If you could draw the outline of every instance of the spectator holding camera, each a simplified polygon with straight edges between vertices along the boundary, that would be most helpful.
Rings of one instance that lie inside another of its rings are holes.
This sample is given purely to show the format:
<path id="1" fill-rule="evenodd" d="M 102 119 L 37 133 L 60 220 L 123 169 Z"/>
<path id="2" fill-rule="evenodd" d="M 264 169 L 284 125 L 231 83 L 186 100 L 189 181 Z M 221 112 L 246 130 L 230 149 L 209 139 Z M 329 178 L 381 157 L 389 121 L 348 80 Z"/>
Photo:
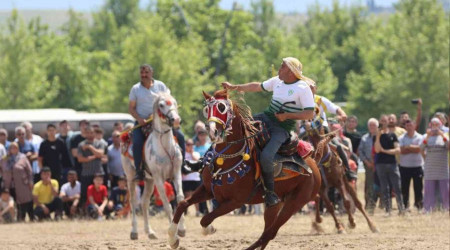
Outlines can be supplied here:
<path id="1" fill-rule="evenodd" d="M 424 206 L 425 212 L 430 212 L 435 208 L 436 186 L 439 185 L 443 206 L 445 210 L 449 211 L 449 172 L 448 147 L 449 149 L 448 140 L 448 136 L 440 129 L 442 125 L 441 121 L 436 117 L 431 120 L 431 128 L 427 130 L 427 132 L 421 146 L 423 155 L 425 159 L 424 172 L 425 185 L 424 190 Z"/>
<path id="2" fill-rule="evenodd" d="M 411 100 L 411 103 L 417 105 L 417 115 L 415 121 L 416 130 L 417 132 L 419 128 L 421 123 L 422 115 L 422 99 L 420 98 L 416 99 Z M 399 126 L 405 129 L 406 129 L 406 121 L 409 120 L 414 120 L 412 119 L 411 119 L 408 112 L 407 111 L 403 111 L 400 115 Z"/>

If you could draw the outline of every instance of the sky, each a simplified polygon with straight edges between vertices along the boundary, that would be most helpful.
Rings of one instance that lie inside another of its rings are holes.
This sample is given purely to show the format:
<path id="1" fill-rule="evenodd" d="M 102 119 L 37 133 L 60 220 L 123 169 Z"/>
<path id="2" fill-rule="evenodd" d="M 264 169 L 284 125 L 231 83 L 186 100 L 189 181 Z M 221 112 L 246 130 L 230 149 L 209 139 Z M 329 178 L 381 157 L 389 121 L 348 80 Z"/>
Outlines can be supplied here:
<path id="1" fill-rule="evenodd" d="M 101 7 L 105 0 L 0 0 L 0 10 L 12 10 L 13 8 L 22 9 L 54 9 L 63 10 L 72 8 L 78 11 L 96 11 Z M 325 7 L 330 7 L 334 0 L 274 0 L 275 11 L 278 12 L 288 13 L 293 12 L 305 13 L 308 7 L 317 3 Z M 234 1 L 236 1 L 247 9 L 248 9 L 252 0 L 222 0 L 220 6 L 225 9 L 231 9 Z M 388 7 L 399 0 L 376 0 L 376 6 Z M 365 4 L 367 0 L 339 0 L 340 3 L 344 5 L 359 4 Z M 141 0 L 141 6 L 143 7 L 147 6 L 150 0 Z"/>

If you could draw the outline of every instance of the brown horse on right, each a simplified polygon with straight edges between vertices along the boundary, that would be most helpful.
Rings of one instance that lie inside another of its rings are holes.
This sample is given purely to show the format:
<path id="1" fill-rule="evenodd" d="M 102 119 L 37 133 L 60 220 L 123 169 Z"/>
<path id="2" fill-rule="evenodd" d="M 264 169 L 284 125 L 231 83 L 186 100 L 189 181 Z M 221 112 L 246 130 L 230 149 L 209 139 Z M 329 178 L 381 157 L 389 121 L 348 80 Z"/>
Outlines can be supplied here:
<path id="1" fill-rule="evenodd" d="M 323 125 L 312 129 L 309 125 L 306 130 L 309 138 L 315 148 L 314 158 L 321 171 L 322 181 L 323 179 L 319 193 L 320 197 L 316 197 L 315 202 L 316 213 L 315 222 L 313 222 L 313 230 L 319 232 L 323 231 L 319 224 L 323 221 L 320 215 L 319 202 L 322 197 L 328 211 L 333 217 L 337 231 L 341 233 L 345 232 L 344 226 L 337 218 L 334 210 L 334 206 L 329 199 L 328 194 L 329 187 L 333 187 L 337 188 L 343 200 L 346 211 L 348 215 L 350 229 L 356 227 L 351 208 L 350 196 L 354 202 L 355 206 L 359 209 L 366 219 L 369 226 L 372 232 L 379 232 L 372 220 L 368 216 L 357 196 L 355 189 L 350 185 L 345 175 L 345 170 L 341 161 L 336 151 L 329 146 L 329 143 L 335 135 L 333 132 L 325 137 Z"/>

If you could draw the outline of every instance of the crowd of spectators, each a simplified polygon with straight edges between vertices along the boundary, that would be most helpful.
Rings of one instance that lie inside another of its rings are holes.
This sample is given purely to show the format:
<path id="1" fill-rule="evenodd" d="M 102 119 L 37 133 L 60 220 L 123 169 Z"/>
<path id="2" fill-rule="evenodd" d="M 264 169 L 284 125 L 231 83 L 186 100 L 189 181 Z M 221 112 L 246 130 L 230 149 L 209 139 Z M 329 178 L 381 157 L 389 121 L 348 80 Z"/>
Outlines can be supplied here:
<path id="1" fill-rule="evenodd" d="M 126 217 L 130 210 L 129 206 L 125 176 L 122 168 L 120 148 L 120 133 L 124 127 L 121 122 L 115 123 L 114 130 L 108 140 L 104 140 L 104 132 L 98 124 L 91 124 L 86 119 L 79 122 L 80 131 L 72 131 L 69 123 L 64 120 L 57 125 L 48 123 L 45 139 L 33 133 L 31 122 L 24 122 L 15 129 L 15 138 L 12 142 L 8 141 L 8 132 L 4 129 L 0 129 L 0 177 L 1 197 L 0 206 L 1 222 L 25 221 L 28 214 L 28 221 L 53 219 L 58 220 L 65 218 L 84 218 L 103 219 L 119 217 Z"/>
<path id="2" fill-rule="evenodd" d="M 28 221 L 69 218 L 90 218 L 100 220 L 111 218 L 126 217 L 130 210 L 127 184 L 121 161 L 120 134 L 124 127 L 121 122 L 117 122 L 110 137 L 105 137 L 101 127 L 86 120 L 79 121 L 80 131 L 72 131 L 67 121 L 61 121 L 58 125 L 48 124 L 45 139 L 33 133 L 32 123 L 24 122 L 15 129 L 15 139 L 9 142 L 6 129 L 0 129 L 0 184 L 1 188 L 0 205 L 0 222 L 5 223 L 26 220 L 28 215 Z M 396 197 L 399 214 L 404 214 L 411 210 L 409 195 L 411 179 L 413 183 L 414 199 L 413 206 L 423 213 L 429 213 L 438 208 L 449 211 L 448 118 L 444 113 L 436 113 L 427 125 L 427 131 L 423 135 L 417 132 L 421 119 L 412 120 L 407 112 L 402 112 L 398 122 L 396 114 L 382 115 L 378 119 L 370 118 L 367 122 L 367 133 L 363 134 L 357 130 L 358 118 L 350 115 L 345 124 L 332 123 L 330 127 L 332 131 L 338 130 L 337 138 L 347 150 L 350 166 L 353 171 L 357 170 L 358 162 L 365 168 L 365 208 L 373 214 L 379 200 L 379 206 L 385 209 L 386 217 L 392 214 L 392 198 Z M 194 128 L 194 137 L 185 140 L 185 160 L 199 160 L 211 146 L 205 125 L 202 121 L 196 121 Z M 183 191 L 188 198 L 202 182 L 200 173 L 195 172 L 183 175 Z M 176 195 L 170 182 L 165 182 L 165 192 L 173 204 Z M 207 203 L 201 203 L 195 206 L 195 213 L 198 217 L 208 212 Z M 260 208 L 243 206 L 237 213 L 261 213 Z M 158 212 L 162 206 L 157 189 L 155 192 L 154 206 Z M 209 207 L 215 206 L 213 200 Z"/>

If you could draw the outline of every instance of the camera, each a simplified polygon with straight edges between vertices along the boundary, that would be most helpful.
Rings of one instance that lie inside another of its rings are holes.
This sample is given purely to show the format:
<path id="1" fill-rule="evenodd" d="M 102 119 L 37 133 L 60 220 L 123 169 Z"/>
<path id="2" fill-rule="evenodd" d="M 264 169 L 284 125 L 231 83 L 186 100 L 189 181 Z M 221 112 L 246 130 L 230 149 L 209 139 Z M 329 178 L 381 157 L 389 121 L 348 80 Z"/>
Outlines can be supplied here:
<path id="1" fill-rule="evenodd" d="M 412 99 L 411 102 L 413 104 L 418 104 L 419 103 L 419 99 Z"/>

